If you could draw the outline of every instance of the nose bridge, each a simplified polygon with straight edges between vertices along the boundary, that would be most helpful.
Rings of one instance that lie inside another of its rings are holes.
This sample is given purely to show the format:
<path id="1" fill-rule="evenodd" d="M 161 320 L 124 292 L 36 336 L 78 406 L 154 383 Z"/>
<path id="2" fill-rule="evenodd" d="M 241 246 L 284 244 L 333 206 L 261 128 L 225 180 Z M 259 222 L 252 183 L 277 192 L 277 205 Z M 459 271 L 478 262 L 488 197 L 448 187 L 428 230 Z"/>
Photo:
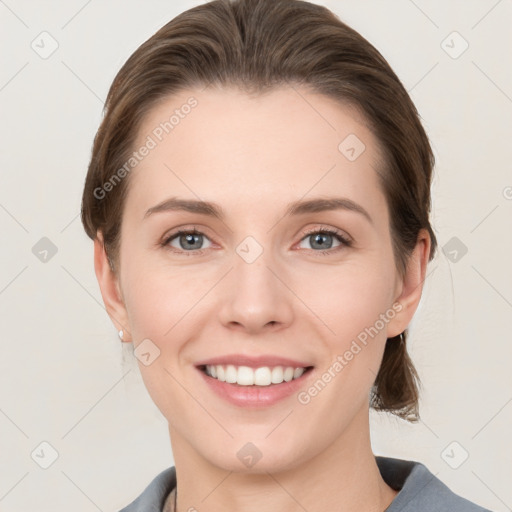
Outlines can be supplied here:
<path id="1" fill-rule="evenodd" d="M 252 332 L 262 329 L 269 324 L 275 326 L 288 323 L 292 316 L 292 307 L 290 293 L 280 280 L 274 275 L 279 273 L 279 262 L 272 256 L 276 253 L 269 247 L 265 247 L 253 236 L 247 236 L 236 246 L 233 261 L 233 265 L 222 302 L 220 318 L 225 325 L 236 324 Z M 266 241 L 272 238 L 267 236 Z"/>

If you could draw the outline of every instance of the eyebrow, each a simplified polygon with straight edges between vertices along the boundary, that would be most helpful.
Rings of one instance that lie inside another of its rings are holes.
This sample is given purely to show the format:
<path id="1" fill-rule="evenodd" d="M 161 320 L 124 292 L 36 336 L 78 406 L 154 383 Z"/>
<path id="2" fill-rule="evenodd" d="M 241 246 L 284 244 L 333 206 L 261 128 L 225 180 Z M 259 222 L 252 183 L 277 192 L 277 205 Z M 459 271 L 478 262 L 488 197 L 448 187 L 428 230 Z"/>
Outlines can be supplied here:
<path id="1" fill-rule="evenodd" d="M 369 214 L 362 206 L 348 198 L 336 197 L 328 197 L 326 198 L 316 198 L 308 200 L 301 200 L 293 202 L 288 205 L 284 216 L 296 216 L 311 213 L 315 213 L 334 210 L 344 210 L 356 212 L 364 216 L 369 223 L 373 225 L 373 220 Z M 218 205 L 214 203 L 200 200 L 180 199 L 176 197 L 171 197 L 156 205 L 148 209 L 144 215 L 143 220 L 147 218 L 154 213 L 172 211 L 183 211 L 200 214 L 223 220 L 225 216 L 223 209 Z"/>

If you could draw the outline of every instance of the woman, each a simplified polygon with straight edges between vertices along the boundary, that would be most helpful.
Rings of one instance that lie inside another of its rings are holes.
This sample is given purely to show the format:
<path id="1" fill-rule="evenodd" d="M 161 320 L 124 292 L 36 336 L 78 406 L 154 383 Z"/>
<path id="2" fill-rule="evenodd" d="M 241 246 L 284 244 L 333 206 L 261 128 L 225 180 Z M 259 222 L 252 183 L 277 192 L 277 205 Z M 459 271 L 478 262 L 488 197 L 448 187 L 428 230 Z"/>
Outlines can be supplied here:
<path id="1" fill-rule="evenodd" d="M 148 393 L 168 421 L 175 466 L 161 472 L 125 511 L 245 510 L 370 511 L 428 510 L 479 511 L 483 509 L 452 492 L 420 462 L 373 456 L 369 430 L 369 408 L 390 412 L 410 421 L 418 421 L 418 377 L 406 350 L 407 328 L 419 303 L 427 266 L 436 251 L 436 238 L 429 221 L 433 153 L 415 108 L 401 83 L 377 50 L 324 7 L 294 0 L 216 0 L 181 13 L 135 51 L 117 75 L 108 94 L 104 119 L 96 136 L 83 194 L 82 221 L 95 246 L 95 269 L 105 306 L 123 341 L 132 343 Z"/>

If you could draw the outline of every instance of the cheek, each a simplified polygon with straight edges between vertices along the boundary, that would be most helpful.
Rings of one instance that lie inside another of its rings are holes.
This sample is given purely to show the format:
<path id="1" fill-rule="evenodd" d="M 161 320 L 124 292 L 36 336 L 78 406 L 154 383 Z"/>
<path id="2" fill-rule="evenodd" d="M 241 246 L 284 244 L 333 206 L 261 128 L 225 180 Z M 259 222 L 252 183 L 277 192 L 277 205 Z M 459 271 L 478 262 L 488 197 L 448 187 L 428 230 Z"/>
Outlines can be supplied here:
<path id="1" fill-rule="evenodd" d="M 334 435 L 336 429 L 368 402 L 368 394 L 378 372 L 385 346 L 388 322 L 396 315 L 396 311 L 392 306 L 392 283 L 393 274 L 386 265 L 376 263 L 372 265 L 348 265 L 335 274 L 331 272 L 328 279 L 317 274 L 315 281 L 318 286 L 317 291 L 309 294 L 308 300 L 315 311 L 322 311 L 318 315 L 333 332 L 323 337 L 324 357 L 318 369 L 317 380 L 311 383 L 310 387 L 302 389 L 296 397 L 301 409 L 307 416 L 303 419 L 305 428 L 315 428 L 315 418 L 327 418 L 324 424 L 325 430 Z"/>
<path id="2" fill-rule="evenodd" d="M 177 353 L 180 348 L 180 340 L 186 338 L 185 330 L 190 328 L 190 323 L 200 310 L 199 299 L 204 294 L 190 286 L 183 291 L 178 280 L 153 282 L 148 275 L 145 282 L 136 287 L 127 302 L 127 308 L 135 346 L 142 340 L 148 338 L 163 351 Z"/>
<path id="3" fill-rule="evenodd" d="M 209 287 L 201 280 L 191 278 L 190 273 L 182 269 L 160 269 L 156 266 L 149 267 L 142 265 L 130 268 L 126 265 L 127 273 L 131 272 L 125 282 L 126 294 L 126 306 L 129 318 L 135 353 L 142 354 L 148 350 L 151 359 L 148 365 L 144 363 L 143 357 L 139 358 L 138 364 L 143 381 L 152 399 L 165 417 L 170 417 L 170 411 L 178 409 L 183 410 L 189 397 L 180 384 L 183 380 L 183 376 L 180 372 L 184 353 L 187 349 L 190 339 L 199 331 L 202 312 L 201 298 Z"/>
<path id="4" fill-rule="evenodd" d="M 305 297 L 304 301 L 326 327 L 335 348 L 342 348 L 349 342 L 367 329 L 373 326 L 378 322 L 377 327 L 385 336 L 385 328 L 379 320 L 391 307 L 393 288 L 393 273 L 383 257 L 380 261 L 366 261 L 362 259 L 350 261 L 340 264 L 338 268 L 330 267 L 319 269 L 313 273 L 309 272 L 310 277 L 297 279 L 295 287 L 298 296 Z M 309 275 L 303 271 L 302 276 Z"/>
<path id="5" fill-rule="evenodd" d="M 127 251 L 127 256 L 124 265 L 123 288 L 125 297 L 125 301 L 133 337 L 136 343 L 145 338 L 153 339 L 156 344 L 166 343 L 172 337 L 177 326 L 185 322 L 200 304 L 202 298 L 210 286 L 208 274 L 213 278 L 212 271 L 201 270 L 199 266 L 186 266 L 182 264 L 176 264 L 163 258 L 155 259 L 146 254 Z"/>
<path id="6" fill-rule="evenodd" d="M 355 256 L 335 265 L 313 265 L 309 262 L 302 262 L 290 269 L 283 269 L 282 276 L 291 291 L 276 290 L 294 311 L 295 322 L 300 325 L 307 319 L 315 325 L 324 326 L 327 339 L 331 339 L 334 345 L 341 349 L 346 343 L 374 325 L 391 306 L 393 279 L 392 264 L 384 254 L 363 256 Z M 165 350 L 171 344 L 178 351 L 179 340 L 187 337 L 187 331 L 191 329 L 198 331 L 202 322 L 214 320 L 216 310 L 223 302 L 223 297 L 216 295 L 215 285 L 227 270 L 211 265 L 194 265 L 151 263 L 132 256 L 131 261 L 125 260 L 123 286 L 130 324 L 135 344 L 148 337 Z M 281 289 L 282 285 L 276 282 L 276 286 Z M 382 331 L 381 321 L 377 326 Z"/>

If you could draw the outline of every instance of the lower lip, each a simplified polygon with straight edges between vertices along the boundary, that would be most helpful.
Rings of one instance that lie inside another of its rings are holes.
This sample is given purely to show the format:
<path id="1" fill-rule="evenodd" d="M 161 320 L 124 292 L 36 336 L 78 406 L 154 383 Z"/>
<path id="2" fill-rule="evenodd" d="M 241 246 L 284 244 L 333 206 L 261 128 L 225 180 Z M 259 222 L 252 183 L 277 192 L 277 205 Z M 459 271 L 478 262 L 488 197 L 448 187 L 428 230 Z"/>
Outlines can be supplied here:
<path id="1" fill-rule="evenodd" d="M 203 371 L 198 369 L 203 378 L 212 391 L 230 403 L 240 407 L 245 407 L 254 408 L 270 406 L 284 399 L 297 392 L 304 387 L 304 381 L 312 374 L 312 369 L 308 370 L 299 378 L 279 384 L 272 384 L 268 386 L 244 386 L 220 381 L 217 379 L 209 376 Z"/>

